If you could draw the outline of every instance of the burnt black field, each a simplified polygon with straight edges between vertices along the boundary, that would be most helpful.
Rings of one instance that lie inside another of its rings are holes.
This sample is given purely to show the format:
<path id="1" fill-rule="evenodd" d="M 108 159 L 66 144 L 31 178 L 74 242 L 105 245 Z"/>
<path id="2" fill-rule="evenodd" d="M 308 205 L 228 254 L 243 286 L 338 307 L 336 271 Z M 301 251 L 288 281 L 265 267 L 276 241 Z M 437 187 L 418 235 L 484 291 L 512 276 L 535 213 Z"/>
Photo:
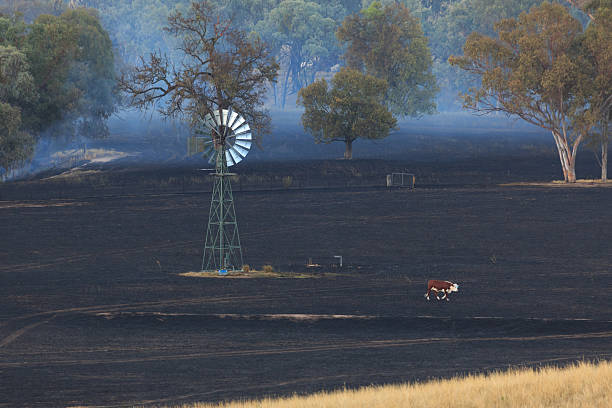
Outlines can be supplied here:
<path id="1" fill-rule="evenodd" d="M 210 177 L 188 165 L 116 163 L 86 168 L 69 176 L 51 178 L 53 171 L 26 180 L 0 185 L 0 221 L 3 239 L 0 253 L 0 406 L 97 406 L 156 405 L 280 395 L 434 378 L 520 366 L 561 365 L 584 359 L 609 359 L 612 355 L 612 219 L 609 215 L 612 188 L 588 187 L 505 185 L 510 182 L 548 181 L 559 176 L 558 159 L 548 150 L 528 141 L 506 155 L 489 145 L 468 153 L 440 157 L 417 147 L 408 159 L 305 160 L 293 161 L 254 160 L 240 165 L 234 189 L 245 262 L 256 268 L 269 263 L 280 272 L 305 272 L 308 258 L 322 266 L 309 270 L 313 278 L 246 279 L 186 278 L 178 274 L 199 269 L 204 225 L 208 215 Z M 449 302 L 425 301 L 426 280 L 431 278 L 448 279 L 461 285 Z M 386 172 L 407 169 L 418 176 L 415 190 L 383 188 Z M 595 178 L 599 172 L 587 152 L 578 164 L 580 178 Z M 333 255 L 343 255 L 344 267 L 337 268 Z"/>

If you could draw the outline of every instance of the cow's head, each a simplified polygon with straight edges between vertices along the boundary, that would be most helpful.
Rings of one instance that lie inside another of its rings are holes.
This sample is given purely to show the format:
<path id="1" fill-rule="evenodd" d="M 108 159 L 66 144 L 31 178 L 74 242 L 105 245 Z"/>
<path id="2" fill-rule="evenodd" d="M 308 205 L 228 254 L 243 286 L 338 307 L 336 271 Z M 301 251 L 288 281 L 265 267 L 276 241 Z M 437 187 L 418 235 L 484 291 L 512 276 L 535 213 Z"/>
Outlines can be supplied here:
<path id="1" fill-rule="evenodd" d="M 458 289 L 459 285 L 455 283 L 453 283 L 450 287 L 450 291 L 453 292 L 458 292 Z"/>

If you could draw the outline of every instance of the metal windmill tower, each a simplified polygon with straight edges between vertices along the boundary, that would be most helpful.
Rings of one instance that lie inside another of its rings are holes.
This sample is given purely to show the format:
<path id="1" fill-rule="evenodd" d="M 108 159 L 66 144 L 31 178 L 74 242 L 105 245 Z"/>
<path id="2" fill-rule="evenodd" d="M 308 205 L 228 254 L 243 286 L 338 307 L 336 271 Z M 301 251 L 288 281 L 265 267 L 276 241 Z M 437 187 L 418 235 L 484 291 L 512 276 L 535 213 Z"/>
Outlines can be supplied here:
<path id="1" fill-rule="evenodd" d="M 239 162 L 247 155 L 252 143 L 252 136 L 250 128 L 243 117 L 230 109 L 216 109 L 213 115 L 209 114 L 199 122 L 195 129 L 195 135 L 189 139 L 188 148 L 188 154 L 204 153 L 210 164 L 215 163 L 214 181 L 202 265 L 202 271 L 213 271 L 241 269 L 243 264 L 242 252 L 235 212 L 234 203 L 230 179 L 236 173 L 229 173 L 227 168 Z"/>

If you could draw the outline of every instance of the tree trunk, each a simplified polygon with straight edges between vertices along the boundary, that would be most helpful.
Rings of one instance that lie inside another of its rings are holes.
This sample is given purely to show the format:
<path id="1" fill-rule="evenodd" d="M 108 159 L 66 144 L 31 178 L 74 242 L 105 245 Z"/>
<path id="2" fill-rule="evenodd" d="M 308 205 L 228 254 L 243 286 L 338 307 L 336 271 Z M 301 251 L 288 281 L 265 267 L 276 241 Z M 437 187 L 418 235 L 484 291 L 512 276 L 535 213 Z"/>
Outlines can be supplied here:
<path id="1" fill-rule="evenodd" d="M 574 151 L 571 149 L 565 137 L 556 132 L 552 132 L 557 147 L 562 168 L 564 176 L 564 181 L 568 183 L 576 183 L 575 164 L 575 158 L 577 147 L 580 142 L 578 139 L 574 144 Z"/>
<path id="2" fill-rule="evenodd" d="M 273 86 L 272 84 L 273 89 L 274 105 L 275 107 L 278 106 L 277 95 L 277 86 L 276 82 L 273 82 Z"/>
<path id="3" fill-rule="evenodd" d="M 290 67 L 288 66 L 282 90 L 281 101 L 281 109 L 284 110 L 288 91 L 287 86 L 288 88 L 288 80 L 290 73 Z"/>
<path id="4" fill-rule="evenodd" d="M 353 159 L 352 158 L 352 140 L 346 140 L 345 143 L 346 149 L 345 147 L 344 159 L 349 160 Z"/>
<path id="5" fill-rule="evenodd" d="M 601 181 L 606 183 L 607 179 L 607 169 L 608 147 L 608 137 L 607 133 L 608 127 L 607 117 L 603 121 L 602 131 L 601 150 Z"/>

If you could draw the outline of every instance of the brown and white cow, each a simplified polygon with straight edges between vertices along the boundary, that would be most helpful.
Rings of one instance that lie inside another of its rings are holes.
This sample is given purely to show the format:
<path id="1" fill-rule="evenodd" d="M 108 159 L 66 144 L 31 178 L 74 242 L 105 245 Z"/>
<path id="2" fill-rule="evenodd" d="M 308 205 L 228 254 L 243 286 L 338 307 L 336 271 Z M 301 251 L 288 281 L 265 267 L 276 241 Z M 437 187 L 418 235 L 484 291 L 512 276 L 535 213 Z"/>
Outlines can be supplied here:
<path id="1" fill-rule="evenodd" d="M 449 301 L 448 295 L 452 292 L 458 292 L 459 285 L 455 283 L 449 281 L 433 280 L 429 280 L 427 286 L 427 292 L 424 296 L 429 300 L 430 300 L 429 296 L 431 291 L 435 291 L 437 300 L 445 299 Z M 443 294 L 442 298 L 438 297 L 440 292 L 444 293 Z"/>

